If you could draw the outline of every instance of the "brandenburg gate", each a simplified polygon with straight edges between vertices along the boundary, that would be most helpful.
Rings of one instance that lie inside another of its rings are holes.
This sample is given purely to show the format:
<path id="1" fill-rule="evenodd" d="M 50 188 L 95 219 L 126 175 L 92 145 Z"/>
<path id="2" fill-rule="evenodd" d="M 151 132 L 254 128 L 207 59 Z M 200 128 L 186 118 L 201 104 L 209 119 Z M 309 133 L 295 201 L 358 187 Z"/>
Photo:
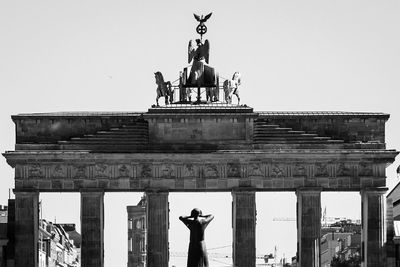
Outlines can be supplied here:
<path id="1" fill-rule="evenodd" d="M 168 196 L 170 192 L 231 192 L 233 204 L 233 256 L 234 266 L 243 267 L 255 266 L 256 216 L 255 193 L 263 191 L 291 191 L 297 194 L 297 219 L 298 267 L 319 267 L 320 263 L 321 192 L 338 191 L 349 191 L 360 192 L 362 203 L 362 250 L 364 267 L 381 266 L 385 258 L 384 206 L 386 187 L 385 167 L 393 162 L 397 151 L 385 149 L 385 123 L 390 115 L 379 113 L 325 112 L 255 112 L 251 107 L 231 105 L 201 104 L 197 105 L 173 105 L 150 108 L 146 113 L 61 113 L 23 114 L 12 116 L 16 129 L 16 141 L 15 150 L 4 153 L 8 163 L 15 169 L 16 222 L 15 231 L 15 261 L 17 267 L 38 266 L 38 201 L 40 192 L 79 192 L 81 196 L 82 266 L 89 267 L 103 266 L 104 193 L 109 192 L 146 192 L 148 201 L 148 267 L 168 267 L 168 227 L 169 221 Z"/>
<path id="2" fill-rule="evenodd" d="M 168 196 L 170 192 L 232 192 L 233 264 L 237 267 L 255 267 L 256 251 L 256 191 L 291 191 L 297 194 L 297 267 L 320 267 L 321 192 L 338 191 L 360 192 L 362 211 L 362 261 L 364 267 L 379 267 L 386 261 L 384 207 L 386 188 L 385 168 L 392 162 L 399 152 L 385 148 L 385 124 L 390 115 L 381 113 L 336 112 L 257 112 L 245 105 L 232 105 L 232 96 L 236 95 L 239 103 L 240 73 L 236 72 L 230 80 L 224 80 L 222 93 L 217 70 L 208 65 L 210 44 L 203 37 L 207 30 L 204 23 L 211 17 L 211 13 L 204 17 L 194 15 L 199 24 L 196 29 L 201 38 L 189 42 L 188 61 L 192 65 L 180 73 L 179 84 L 173 91 L 173 83 L 165 82 L 161 72 L 155 72 L 157 90 L 157 105 L 142 113 L 58 113 L 24 114 L 12 116 L 16 129 L 16 150 L 4 152 L 8 164 L 15 168 L 15 267 L 38 266 L 38 202 L 40 192 L 79 192 L 81 196 L 81 230 L 82 234 L 81 267 L 103 267 L 104 207 L 104 193 L 109 192 L 147 192 L 147 267 L 167 267 L 169 256 L 168 230 L 169 220 Z M 191 94 L 198 89 L 196 102 L 191 101 Z M 166 106 L 158 107 L 158 101 L 163 96 Z M 179 90 L 179 101 L 174 100 L 174 92 Z M 205 91 L 206 101 L 200 97 Z"/>

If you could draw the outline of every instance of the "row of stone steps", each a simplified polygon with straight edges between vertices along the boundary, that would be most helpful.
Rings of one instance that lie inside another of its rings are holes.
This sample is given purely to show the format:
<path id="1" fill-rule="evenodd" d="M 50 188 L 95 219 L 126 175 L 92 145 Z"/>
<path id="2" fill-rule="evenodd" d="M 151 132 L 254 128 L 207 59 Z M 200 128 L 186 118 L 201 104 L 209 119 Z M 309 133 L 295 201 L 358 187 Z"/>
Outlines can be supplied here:
<path id="1" fill-rule="evenodd" d="M 318 136 L 316 133 L 310 133 L 303 131 L 294 130 L 291 128 L 285 127 L 281 127 L 276 124 L 271 124 L 265 121 L 261 120 L 255 121 L 253 136 L 253 143 L 256 144 L 320 144 L 341 144 L 345 142 L 342 140 L 333 140 L 329 137 Z"/>
<path id="2" fill-rule="evenodd" d="M 148 128 L 148 121 L 141 120 L 124 125 L 120 127 L 115 127 L 105 131 L 99 131 L 94 134 L 87 134 L 80 137 L 74 137 L 66 141 L 59 141 L 58 145 L 63 149 L 69 150 L 73 149 L 100 150 L 108 151 L 113 150 L 138 150 L 145 149 L 149 143 Z"/>

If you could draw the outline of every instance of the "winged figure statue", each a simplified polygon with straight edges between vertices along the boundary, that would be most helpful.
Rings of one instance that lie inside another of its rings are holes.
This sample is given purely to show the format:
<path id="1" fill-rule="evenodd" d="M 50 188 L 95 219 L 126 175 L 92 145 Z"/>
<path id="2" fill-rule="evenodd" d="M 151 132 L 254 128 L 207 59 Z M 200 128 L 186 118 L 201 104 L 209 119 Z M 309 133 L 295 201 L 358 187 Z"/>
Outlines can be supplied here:
<path id="1" fill-rule="evenodd" d="M 196 61 L 200 61 L 204 60 L 208 65 L 209 61 L 209 52 L 210 48 L 209 41 L 205 39 L 204 45 L 199 38 L 195 40 L 196 41 L 192 40 L 189 41 L 188 50 L 188 63 L 190 64 L 192 60 Z"/>

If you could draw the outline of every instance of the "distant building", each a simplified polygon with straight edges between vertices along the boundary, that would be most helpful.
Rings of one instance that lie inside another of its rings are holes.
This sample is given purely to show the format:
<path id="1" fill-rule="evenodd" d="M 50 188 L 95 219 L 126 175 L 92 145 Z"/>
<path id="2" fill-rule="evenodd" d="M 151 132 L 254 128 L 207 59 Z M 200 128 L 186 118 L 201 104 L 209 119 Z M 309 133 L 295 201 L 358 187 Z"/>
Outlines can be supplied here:
<path id="1" fill-rule="evenodd" d="M 51 267 L 55 266 L 72 267 L 80 267 L 80 236 L 75 230 L 75 224 L 54 224 L 42 219 L 39 224 L 39 267 Z M 78 241 L 79 246 L 75 245 L 75 241 L 70 236 L 69 232 L 72 233 L 76 233 L 74 237 Z M 66 225 L 72 231 L 66 231 L 62 225 Z"/>
<path id="2" fill-rule="evenodd" d="M 386 199 L 387 207 L 387 228 L 388 252 L 387 256 L 388 260 L 397 267 L 400 267 L 400 182 L 389 192 Z"/>
<path id="3" fill-rule="evenodd" d="M 352 223 L 350 220 L 343 220 L 343 221 L 334 223 L 328 227 L 321 228 L 321 243 L 320 247 L 321 253 L 321 267 L 330 267 L 333 259 L 336 258 L 342 260 L 348 260 L 355 257 L 360 257 L 361 247 L 361 225 Z"/>
<path id="4" fill-rule="evenodd" d="M 14 265 L 15 252 L 14 250 L 15 240 L 14 236 L 15 222 L 15 199 L 8 199 L 8 206 L 0 206 L 0 267 L 13 267 Z"/>
<path id="5" fill-rule="evenodd" d="M 387 199 L 391 199 L 393 207 L 393 219 L 396 221 L 400 221 L 400 183 L 398 183 L 389 193 L 387 196 Z"/>
<path id="6" fill-rule="evenodd" d="M 340 260 L 349 261 L 353 258 L 360 258 L 361 256 L 361 234 L 359 233 L 351 233 L 353 234 L 348 234 L 348 235 L 341 239 L 336 249 L 336 255 Z"/>
<path id="7" fill-rule="evenodd" d="M 76 232 L 74 224 L 54 224 L 43 219 L 39 219 L 38 244 L 38 267 L 80 267 L 80 245 L 81 239 L 80 234 Z M 8 206 L 0 206 L 0 267 L 14 267 L 15 251 L 15 243 L 14 239 L 15 227 L 15 200 L 8 200 Z"/>
<path id="8" fill-rule="evenodd" d="M 0 205 L 0 267 L 3 267 L 7 265 L 5 265 L 6 257 L 6 247 L 8 242 L 7 231 L 7 220 L 8 208 L 9 207 Z"/>
<path id="9" fill-rule="evenodd" d="M 146 256 L 147 244 L 146 235 L 147 231 L 146 212 L 146 207 L 147 203 L 144 195 L 137 206 L 127 206 L 128 220 L 128 267 L 146 267 Z"/>

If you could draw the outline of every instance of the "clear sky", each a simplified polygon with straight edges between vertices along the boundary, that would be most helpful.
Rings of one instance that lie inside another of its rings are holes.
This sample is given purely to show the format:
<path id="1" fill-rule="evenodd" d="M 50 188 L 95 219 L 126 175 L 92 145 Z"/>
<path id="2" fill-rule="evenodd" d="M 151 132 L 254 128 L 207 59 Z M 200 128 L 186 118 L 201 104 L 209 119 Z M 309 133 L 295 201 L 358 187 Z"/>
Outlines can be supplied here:
<path id="1" fill-rule="evenodd" d="M 386 128 L 387 148 L 400 149 L 400 111 L 398 107 L 400 79 L 400 2 L 396 0 L 336 0 L 200 1 L 150 1 L 48 0 L 0 1 L 0 126 L 0 151 L 13 150 L 15 131 L 10 115 L 21 113 L 63 111 L 146 111 L 155 101 L 154 71 L 161 71 L 167 81 L 177 79 L 180 70 L 187 65 L 187 45 L 189 40 L 198 37 L 194 30 L 197 25 L 192 13 L 203 14 L 214 13 L 207 23 L 208 32 L 205 36 L 211 43 L 210 65 L 216 68 L 222 77 L 230 77 L 235 70 L 242 73 L 241 97 L 243 102 L 258 111 L 275 110 L 368 111 L 385 112 L 391 115 Z M 207 234 L 209 249 L 231 244 L 231 195 L 226 194 L 170 194 L 171 220 L 170 239 L 172 251 L 186 251 L 188 232 L 176 219 L 179 215 L 188 213 L 193 206 L 198 206 L 206 212 L 214 212 L 217 218 L 209 227 Z M 257 254 L 272 253 L 275 245 L 287 256 L 292 256 L 295 249 L 295 225 L 288 222 L 274 223 L 272 217 L 295 217 L 295 194 L 257 194 Z M 106 266 L 124 266 L 126 262 L 126 204 L 135 204 L 140 198 L 140 194 L 106 194 Z M 57 217 L 57 221 L 79 222 L 79 194 L 42 195 L 48 219 Z M 323 194 L 323 205 L 327 206 L 328 216 L 359 217 L 360 204 L 358 193 L 348 194 Z M 13 188 L 13 171 L 2 158 L 0 164 L 0 204 L 6 204 L 9 188 Z M 387 171 L 387 184 L 391 189 L 398 181 L 394 170 L 400 163 L 398 159 Z M 339 201 L 346 203 L 346 210 L 340 209 Z M 63 211 L 56 211 L 61 204 Z"/>

